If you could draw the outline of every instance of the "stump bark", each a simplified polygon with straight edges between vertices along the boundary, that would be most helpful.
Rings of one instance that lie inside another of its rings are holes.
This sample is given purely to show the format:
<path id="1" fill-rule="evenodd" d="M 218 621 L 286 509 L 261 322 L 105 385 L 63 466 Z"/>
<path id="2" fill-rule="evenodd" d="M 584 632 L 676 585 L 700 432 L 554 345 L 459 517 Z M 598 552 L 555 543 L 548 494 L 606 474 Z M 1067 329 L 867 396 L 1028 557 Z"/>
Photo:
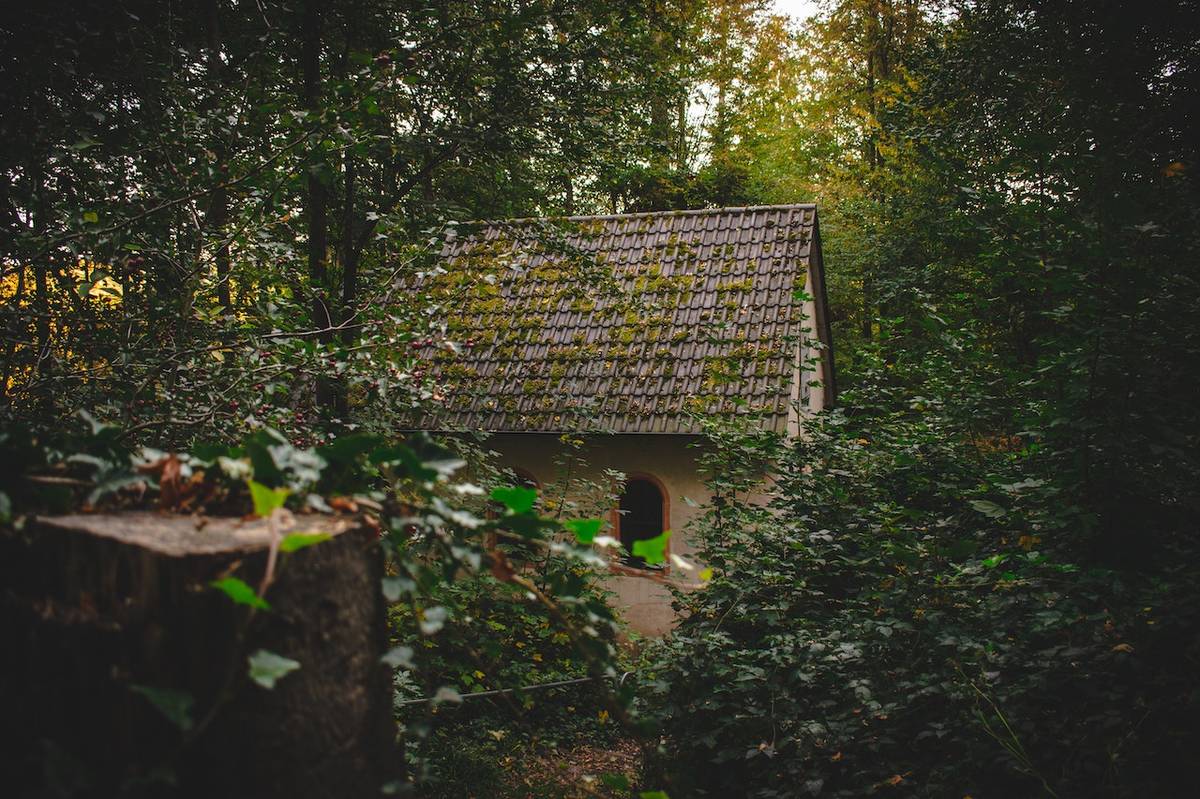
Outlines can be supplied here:
<path id="1" fill-rule="evenodd" d="M 380 659 L 387 647 L 385 605 L 379 588 L 384 569 L 375 531 L 347 518 L 300 516 L 288 532 L 327 532 L 332 539 L 282 557 L 277 574 L 265 597 L 272 609 L 253 611 L 210 587 L 211 581 L 233 574 L 256 587 L 263 576 L 270 536 L 266 522 L 164 516 L 153 512 L 74 516 L 33 519 L 21 532 L 0 534 L 0 721 L 5 793 L 16 787 L 15 796 L 341 797 L 378 796 L 382 785 L 402 777 L 402 759 L 396 745 L 390 670 Z M 269 690 L 249 679 L 247 658 L 261 649 L 301 663 Z M 189 723 L 175 724 L 146 697 L 147 691 L 191 699 Z"/>

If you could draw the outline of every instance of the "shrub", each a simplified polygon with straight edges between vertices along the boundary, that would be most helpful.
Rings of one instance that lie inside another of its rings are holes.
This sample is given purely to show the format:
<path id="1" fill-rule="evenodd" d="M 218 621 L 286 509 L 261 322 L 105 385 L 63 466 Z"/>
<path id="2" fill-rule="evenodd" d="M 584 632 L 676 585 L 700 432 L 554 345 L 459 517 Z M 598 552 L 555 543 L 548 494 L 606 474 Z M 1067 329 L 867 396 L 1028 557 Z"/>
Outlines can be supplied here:
<path id="1" fill-rule="evenodd" d="M 1093 544 L 1094 523 L 1036 433 L 975 439 L 963 434 L 961 401 L 902 402 L 889 366 L 878 361 L 844 403 L 856 413 L 833 412 L 811 426 L 807 439 L 789 447 L 754 436 L 721 431 L 709 470 L 716 498 L 702 525 L 703 558 L 717 573 L 709 589 L 679 598 L 690 616 L 658 651 L 650 703 L 664 725 L 670 753 L 657 764 L 675 796 L 905 795 L 920 796 L 1090 796 L 1183 795 L 1188 752 L 1196 747 L 1194 670 L 1200 651 L 1195 635 L 1199 592 L 1186 564 L 1195 562 L 1195 539 L 1166 517 L 1143 519 L 1158 534 L 1155 548 L 1136 561 L 1115 562 Z M 775 457 L 777 483 L 768 506 L 747 502 L 748 477 L 737 466 L 765 456 Z"/>

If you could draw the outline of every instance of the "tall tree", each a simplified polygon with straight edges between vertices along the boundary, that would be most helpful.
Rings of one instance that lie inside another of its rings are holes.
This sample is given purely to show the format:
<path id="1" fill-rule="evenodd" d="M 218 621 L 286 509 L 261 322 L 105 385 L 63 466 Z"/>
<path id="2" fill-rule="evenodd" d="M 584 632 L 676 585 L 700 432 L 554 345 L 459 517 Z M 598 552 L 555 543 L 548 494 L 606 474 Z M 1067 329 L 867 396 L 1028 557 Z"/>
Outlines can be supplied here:
<path id="1" fill-rule="evenodd" d="M 624 147 L 651 18 L 639 3 L 612 9 L 544 1 L 425 4 L 359 0 L 250 6 L 218 0 L 181 8 L 131 0 L 112 11 L 107 3 L 47 3 L 16 13 L 5 26 L 5 116 L 0 162 L 5 197 L 4 264 L 8 337 L 4 395 L 10 414 L 54 416 L 78 404 L 187 435 L 199 428 L 225 429 L 265 420 L 281 425 L 349 417 L 350 406 L 402 376 L 384 387 L 390 402 L 417 390 L 402 341 L 431 319 L 414 307 L 396 308 L 394 281 L 445 218 L 524 215 L 562 208 L 566 173 L 577 204 L 596 203 L 607 149 Z M 120 52 L 101 58 L 110 41 Z"/>

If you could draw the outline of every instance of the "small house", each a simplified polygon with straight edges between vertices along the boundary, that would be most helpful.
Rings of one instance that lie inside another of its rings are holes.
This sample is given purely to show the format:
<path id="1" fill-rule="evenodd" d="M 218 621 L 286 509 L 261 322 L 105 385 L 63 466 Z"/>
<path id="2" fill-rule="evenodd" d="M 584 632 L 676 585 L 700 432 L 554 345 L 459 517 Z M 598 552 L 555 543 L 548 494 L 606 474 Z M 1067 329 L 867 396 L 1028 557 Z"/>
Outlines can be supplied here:
<path id="1" fill-rule="evenodd" d="M 625 565 L 615 567 L 609 584 L 631 627 L 647 634 L 661 634 L 674 623 L 667 584 L 694 586 L 698 578 L 672 559 L 653 569 L 632 556 L 633 542 L 671 530 L 669 552 L 692 561 L 688 525 L 709 497 L 697 465 L 703 417 L 741 417 L 783 435 L 799 435 L 808 416 L 833 402 L 833 365 L 817 213 L 814 205 L 786 205 L 470 223 L 451 228 L 436 268 L 422 281 L 429 298 L 442 307 L 449 346 L 423 350 L 439 386 L 437 410 L 423 418 L 420 427 L 444 431 L 487 431 L 503 463 L 530 485 L 560 484 L 565 433 L 583 457 L 570 459 L 580 481 L 603 483 L 615 471 L 624 475 L 607 516 L 626 553 Z"/>

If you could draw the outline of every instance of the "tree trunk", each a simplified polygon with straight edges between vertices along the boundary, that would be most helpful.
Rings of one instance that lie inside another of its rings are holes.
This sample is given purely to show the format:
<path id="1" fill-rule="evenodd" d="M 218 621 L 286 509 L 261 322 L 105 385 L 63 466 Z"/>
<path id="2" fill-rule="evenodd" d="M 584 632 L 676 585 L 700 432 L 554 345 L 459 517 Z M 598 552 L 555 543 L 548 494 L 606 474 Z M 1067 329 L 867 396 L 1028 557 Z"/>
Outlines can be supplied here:
<path id="1" fill-rule="evenodd" d="M 311 312 L 313 328 L 324 331 L 317 336 L 319 341 L 328 345 L 333 339 L 327 264 L 328 250 L 328 234 L 327 229 L 328 201 L 326 189 L 317 172 L 324 157 L 319 139 L 313 148 L 308 169 L 306 205 L 307 229 L 307 260 L 310 289 L 312 293 Z M 321 32 L 321 0 L 307 0 L 303 10 L 301 53 L 301 70 L 302 74 L 301 103 L 315 119 L 320 110 L 321 69 L 320 60 L 322 43 Z M 319 377 L 316 384 L 315 404 L 319 414 L 331 410 L 335 400 L 335 390 L 329 378 Z"/>
<path id="2" fill-rule="evenodd" d="M 380 659 L 387 646 L 385 604 L 381 594 L 382 562 L 375 531 L 346 519 L 302 516 L 299 529 L 332 533 L 332 539 L 283 557 L 277 576 L 266 595 L 271 610 L 250 611 L 209 585 L 230 573 L 255 586 L 263 575 L 269 539 L 266 523 L 214 518 L 201 525 L 194 518 L 146 513 L 114 515 L 79 515 L 33 520 L 22 532 L 0 536 L 0 576 L 6 589 L 0 600 L 0 707 L 0 735 L 13 796 L 145 797 L 334 797 L 378 795 L 381 785 L 402 775 L 391 708 L 390 672 Z M 247 658 L 262 649 L 301 663 L 269 690 L 249 679 Z M 185 724 L 174 724 L 146 696 L 147 691 L 168 691 L 193 702 Z"/>
<path id="3" fill-rule="evenodd" d="M 229 212 L 228 190 L 218 186 L 212 194 L 209 212 L 208 227 L 212 231 L 217 248 L 215 259 L 218 301 L 224 313 L 229 314 L 232 310 L 229 280 L 231 259 L 230 244 L 225 238 Z M 208 0 L 208 78 L 214 94 L 219 100 L 223 89 L 222 66 L 220 47 L 219 0 Z M 229 178 L 227 158 L 228 149 L 224 136 L 218 133 L 212 146 L 216 155 L 216 182 L 219 186 Z"/>

